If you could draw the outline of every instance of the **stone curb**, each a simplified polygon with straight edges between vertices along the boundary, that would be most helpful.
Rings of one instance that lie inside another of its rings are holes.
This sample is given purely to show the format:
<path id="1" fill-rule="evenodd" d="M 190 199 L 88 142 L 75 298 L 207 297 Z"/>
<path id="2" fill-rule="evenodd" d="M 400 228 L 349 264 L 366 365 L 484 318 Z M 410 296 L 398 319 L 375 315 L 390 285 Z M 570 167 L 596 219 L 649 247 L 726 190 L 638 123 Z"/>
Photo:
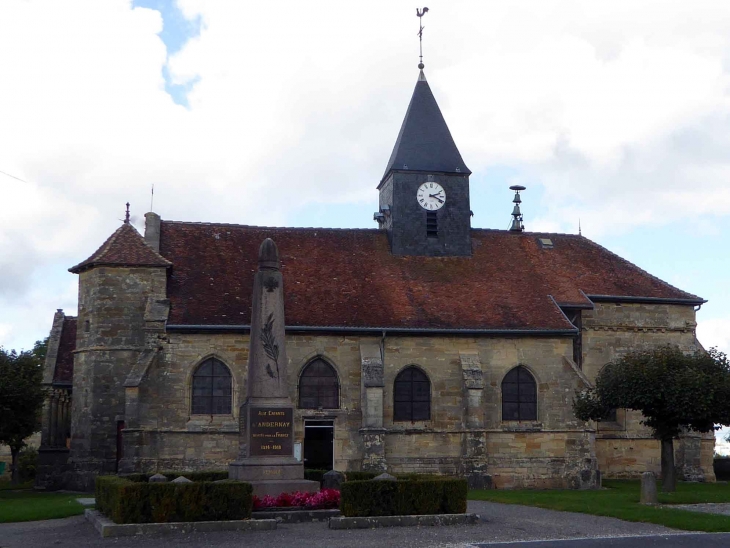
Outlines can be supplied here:
<path id="1" fill-rule="evenodd" d="M 273 519 L 283 523 L 297 523 L 317 521 L 326 521 L 331 518 L 339 517 L 342 513 L 337 509 L 321 509 L 317 510 L 276 510 L 270 511 L 262 510 L 256 511 L 252 513 L 252 519 Z"/>
<path id="2" fill-rule="evenodd" d="M 200 532 L 229 531 L 256 531 L 275 530 L 277 526 L 276 520 L 270 519 L 186 522 L 132 524 L 116 524 L 96 510 L 86 509 L 85 514 L 86 519 L 92 523 L 102 538 L 134 536 L 141 535 Z"/>
<path id="3" fill-rule="evenodd" d="M 361 529 L 385 527 L 414 526 L 443 526 L 452 525 L 475 524 L 479 521 L 479 515 L 473 514 L 451 514 L 429 515 L 389 516 L 357 517 L 338 517 L 329 519 L 329 529 Z"/>

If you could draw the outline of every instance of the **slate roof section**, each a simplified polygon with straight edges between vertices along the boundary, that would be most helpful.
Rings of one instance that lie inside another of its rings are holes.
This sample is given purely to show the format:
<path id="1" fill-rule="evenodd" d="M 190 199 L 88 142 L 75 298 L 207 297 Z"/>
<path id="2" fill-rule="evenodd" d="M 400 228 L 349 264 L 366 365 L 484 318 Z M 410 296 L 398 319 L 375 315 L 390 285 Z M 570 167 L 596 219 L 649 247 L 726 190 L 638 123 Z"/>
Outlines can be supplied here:
<path id="1" fill-rule="evenodd" d="M 288 327 L 306 326 L 360 328 L 478 330 L 574 330 L 557 305 L 591 306 L 586 294 L 701 301 L 698 297 L 668 285 L 582 236 L 555 234 L 517 233 L 494 230 L 472 230 L 473 257 L 407 257 L 391 255 L 386 234 L 381 230 L 277 228 L 161 221 L 161 254 L 174 264 L 168 282 L 168 296 L 172 303 L 168 325 L 246 325 L 250 324 L 252 287 L 260 243 L 270 236 L 279 248 L 284 278 L 286 321 Z M 539 237 L 550 237 L 555 247 L 544 250 L 537 241 Z"/>
<path id="2" fill-rule="evenodd" d="M 76 346 L 77 322 L 77 317 L 65 316 L 61 334 L 59 347 L 53 379 L 53 384 L 71 385 L 73 378 L 73 352 Z"/>
<path id="3" fill-rule="evenodd" d="M 130 223 L 124 223 L 89 258 L 68 270 L 73 273 L 79 273 L 92 267 L 97 266 L 149 266 L 168 267 L 172 264 L 156 252 L 146 243 L 144 239 Z"/>
<path id="4" fill-rule="evenodd" d="M 439 172 L 470 174 L 452 137 L 448 127 L 422 71 L 421 72 L 381 183 L 386 179 L 391 170 Z"/>

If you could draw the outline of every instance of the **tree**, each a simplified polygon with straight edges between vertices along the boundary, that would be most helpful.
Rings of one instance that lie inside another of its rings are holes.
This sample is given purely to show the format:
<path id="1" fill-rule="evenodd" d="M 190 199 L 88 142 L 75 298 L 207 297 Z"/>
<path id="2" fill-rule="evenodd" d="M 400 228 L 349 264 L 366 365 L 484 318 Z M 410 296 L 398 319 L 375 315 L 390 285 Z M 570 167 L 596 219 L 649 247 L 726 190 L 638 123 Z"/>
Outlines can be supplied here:
<path id="1" fill-rule="evenodd" d="M 38 430 L 38 415 L 44 400 L 44 394 L 41 386 L 42 376 L 42 366 L 39 356 L 32 351 L 23 351 L 17 354 L 14 350 L 9 352 L 0 346 L 0 443 L 8 445 L 11 450 L 12 462 L 11 466 L 12 472 L 11 482 L 16 485 L 19 481 L 18 458 L 21 450 L 25 445 L 25 439 Z M 36 343 L 36 349 L 41 349 L 43 345 L 40 341 Z"/>
<path id="2" fill-rule="evenodd" d="M 573 404 L 575 414 L 581 420 L 600 420 L 606 417 L 612 409 L 623 408 L 641 411 L 644 416 L 643 423 L 652 429 L 654 437 L 661 441 L 661 469 L 663 481 L 663 491 L 670 492 L 676 489 L 676 476 L 674 464 L 673 440 L 684 428 L 704 433 L 716 430 L 716 424 L 730 425 L 730 365 L 725 354 L 714 349 L 686 354 L 676 347 L 665 346 L 651 350 L 634 352 L 606 365 L 598 376 L 594 388 L 577 394 Z"/>

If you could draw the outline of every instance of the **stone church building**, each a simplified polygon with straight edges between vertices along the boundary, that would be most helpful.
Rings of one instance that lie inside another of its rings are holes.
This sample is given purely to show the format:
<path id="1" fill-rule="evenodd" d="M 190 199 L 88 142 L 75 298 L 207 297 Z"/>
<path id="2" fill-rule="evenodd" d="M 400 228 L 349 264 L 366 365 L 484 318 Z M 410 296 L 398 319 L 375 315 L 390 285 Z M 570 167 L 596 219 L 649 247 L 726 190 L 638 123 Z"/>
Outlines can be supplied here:
<path id="1" fill-rule="evenodd" d="M 89 489 L 96 474 L 178 470 L 225 469 L 240 453 L 240 409 L 245 399 L 253 280 L 261 241 L 272 237 L 280 252 L 284 284 L 289 393 L 295 405 L 295 454 L 310 468 L 439 473 L 466 476 L 473 485 L 546 488 L 592 488 L 604 477 L 629 477 L 660 468 L 660 447 L 635 413 L 617 409 L 614 418 L 595 424 L 577 420 L 572 411 L 573 396 L 592 383 L 605 363 L 629 351 L 670 343 L 689 351 L 697 348 L 695 310 L 705 300 L 673 287 L 580 235 L 524 232 L 517 216 L 512 230 L 472 229 L 468 168 L 458 150 L 422 71 L 380 184 L 376 229 L 289 228 L 172 221 L 147 212 L 144 236 L 126 221 L 88 258 L 69 270 L 79 276 L 78 316 L 55 313 L 43 378 L 49 392 L 44 411 L 38 487 Z M 679 477 L 712 481 L 713 435 L 688 434 L 675 443 Z"/>

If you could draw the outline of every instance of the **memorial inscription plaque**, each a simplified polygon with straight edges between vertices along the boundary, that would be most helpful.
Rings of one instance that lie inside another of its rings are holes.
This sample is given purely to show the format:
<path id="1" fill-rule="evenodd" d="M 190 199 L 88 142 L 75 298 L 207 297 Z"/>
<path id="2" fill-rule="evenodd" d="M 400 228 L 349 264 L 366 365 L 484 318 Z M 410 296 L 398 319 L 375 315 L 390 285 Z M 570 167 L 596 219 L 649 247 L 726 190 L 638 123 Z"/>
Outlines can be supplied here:
<path id="1" fill-rule="evenodd" d="M 293 414 L 291 408 L 276 408 L 252 407 L 250 411 L 250 455 L 255 456 L 291 456 L 293 451 L 293 435 L 292 418 Z"/>

